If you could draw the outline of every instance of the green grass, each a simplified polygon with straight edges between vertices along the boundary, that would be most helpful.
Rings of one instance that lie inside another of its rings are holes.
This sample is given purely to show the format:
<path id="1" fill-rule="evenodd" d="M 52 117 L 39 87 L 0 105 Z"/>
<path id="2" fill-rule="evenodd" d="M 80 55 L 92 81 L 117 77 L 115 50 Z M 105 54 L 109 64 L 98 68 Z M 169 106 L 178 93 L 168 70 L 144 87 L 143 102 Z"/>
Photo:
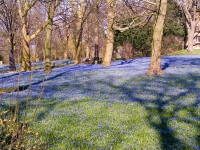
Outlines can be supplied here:
<path id="1" fill-rule="evenodd" d="M 148 111 L 143 107 L 137 103 L 122 103 L 100 102 L 95 102 L 90 98 L 85 99 L 65 101 L 61 103 L 56 103 L 52 101 L 53 106 L 54 106 L 52 110 L 53 114 L 49 114 L 44 121 L 38 122 L 35 124 L 34 129 L 39 131 L 39 143 L 49 143 L 47 148 L 56 150 L 59 149 L 113 149 L 141 149 L 145 147 L 152 149 L 156 148 L 160 149 L 159 135 L 156 130 L 153 129 L 149 123 L 148 116 Z M 49 110 L 46 108 L 40 108 L 40 113 L 43 114 Z M 53 143 L 52 148 L 50 143 Z"/>
<path id="2" fill-rule="evenodd" d="M 42 100 L 47 104 L 40 108 L 38 114 L 38 119 L 34 126 L 34 130 L 36 130 L 40 133 L 36 142 L 46 146 L 46 148 L 54 150 L 61 149 L 63 150 L 68 149 L 78 149 L 82 150 L 89 149 L 113 149 L 117 150 L 128 149 L 132 150 L 133 149 L 168 149 L 172 148 L 189 150 L 194 148 L 188 145 L 197 144 L 192 142 L 192 137 L 198 137 L 198 122 L 193 121 L 191 112 L 200 116 L 200 110 L 191 107 L 187 107 L 179 109 L 173 105 L 168 105 L 164 110 L 152 108 L 148 109 L 138 103 L 130 103 L 120 102 L 116 103 L 108 102 L 96 102 L 90 98 L 85 99 L 73 100 L 67 100 L 60 103 L 54 101 Z M 177 110 L 176 115 L 176 119 L 172 119 L 174 110 Z M 187 143 L 181 143 L 181 138 L 185 138 L 183 139 Z M 191 120 L 183 121 L 187 118 L 191 118 Z M 166 140 L 164 142 L 162 138 Z"/>
<path id="3" fill-rule="evenodd" d="M 200 55 L 200 49 L 196 49 L 192 52 L 188 52 L 187 50 L 182 50 L 171 53 L 168 55 Z"/>
<path id="4" fill-rule="evenodd" d="M 18 90 L 18 88 L 0 88 L 0 93 L 8 93 L 13 92 Z"/>

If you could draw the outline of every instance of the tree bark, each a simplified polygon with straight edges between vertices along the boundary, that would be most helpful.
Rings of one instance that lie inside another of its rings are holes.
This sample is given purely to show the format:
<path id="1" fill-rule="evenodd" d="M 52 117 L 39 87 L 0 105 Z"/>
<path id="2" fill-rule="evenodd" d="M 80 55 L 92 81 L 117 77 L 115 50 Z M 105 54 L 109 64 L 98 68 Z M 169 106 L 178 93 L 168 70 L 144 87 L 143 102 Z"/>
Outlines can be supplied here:
<path id="1" fill-rule="evenodd" d="M 162 40 L 164 25 L 165 18 L 167 7 L 167 0 L 162 0 L 158 2 L 157 3 L 158 10 L 157 13 L 157 17 L 155 21 L 154 31 L 153 34 L 152 51 L 151 58 L 150 67 L 147 73 L 148 75 L 159 74 L 164 74 L 164 72 L 161 68 L 161 48 Z"/>
<path id="2" fill-rule="evenodd" d="M 31 40 L 35 38 L 40 32 L 42 30 L 47 26 L 48 22 L 46 22 L 37 28 L 37 30 L 31 35 L 29 35 L 27 21 L 27 17 L 28 13 L 33 6 L 35 5 L 38 0 L 34 0 L 30 2 L 29 0 L 25 0 L 24 5 L 25 6 L 22 6 L 22 2 L 19 0 L 17 0 L 18 5 L 19 9 L 19 15 L 21 19 L 22 31 L 22 41 L 23 45 L 22 56 L 22 71 L 29 71 L 31 70 L 30 55 L 30 50 L 29 45 Z"/>
<path id="3" fill-rule="evenodd" d="M 53 1 L 49 1 L 47 6 L 48 8 L 48 17 L 46 30 L 46 34 L 45 49 L 45 72 L 50 72 L 52 71 L 51 62 L 51 38 L 52 32 L 53 20 L 55 12 L 60 3 L 61 0 L 51 0 Z"/>
<path id="4" fill-rule="evenodd" d="M 77 25 L 82 27 L 78 28 L 80 29 L 79 33 L 80 32 L 78 36 L 78 40 L 76 40 L 75 47 L 75 59 L 74 64 L 76 65 L 80 63 L 81 62 L 80 53 L 81 51 L 80 44 L 82 40 L 82 33 L 83 29 L 82 25 Z"/>
<path id="5" fill-rule="evenodd" d="M 187 38 L 188 41 L 187 42 L 188 50 L 189 52 L 194 50 L 193 45 L 195 34 L 195 28 L 197 24 L 199 21 L 199 15 L 196 13 L 198 12 L 197 9 L 197 5 L 198 1 L 194 0 L 190 0 L 184 1 L 180 0 L 176 0 L 177 5 L 178 5 L 184 14 L 184 15 L 186 19 L 186 25 L 188 33 Z"/>
<path id="6" fill-rule="evenodd" d="M 103 66 L 106 67 L 110 66 L 111 64 L 112 55 L 113 51 L 114 35 L 114 31 L 112 27 L 114 20 L 114 15 L 115 1 L 113 1 L 107 0 L 107 4 L 109 5 L 108 8 L 107 20 L 108 22 L 107 37 L 106 42 L 106 49 L 104 58 L 103 62 Z"/>
<path id="7" fill-rule="evenodd" d="M 46 30 L 46 34 L 45 49 L 45 72 L 49 72 L 52 71 L 51 64 L 51 38 L 52 28 L 52 24 L 51 22 L 48 26 L 47 24 Z"/>
<path id="8" fill-rule="evenodd" d="M 81 5 L 77 6 L 76 10 L 77 18 L 78 16 L 76 24 L 77 30 L 78 31 L 76 36 L 74 37 L 76 38 L 75 41 L 75 59 L 74 64 L 76 65 L 80 63 L 81 61 L 80 54 L 81 50 L 80 45 L 82 44 L 80 44 L 82 41 L 83 23 L 84 25 L 84 15 L 85 11 L 84 0 L 80 0 L 80 4 Z M 78 8 L 79 7 L 81 8 Z"/>
<path id="9" fill-rule="evenodd" d="M 29 45 L 30 41 L 26 39 L 25 38 L 23 35 L 22 40 L 23 47 L 22 50 L 22 66 L 21 71 L 30 71 L 31 70 L 30 55 L 30 50 Z"/>
<path id="10" fill-rule="evenodd" d="M 95 61 L 94 59 L 96 65 L 97 63 L 98 65 L 99 59 L 99 4 L 97 1 L 95 11 L 95 21 L 96 19 L 95 24 L 95 50 L 98 55 L 96 59 L 96 55 L 95 57 Z"/>
<path id="11" fill-rule="evenodd" d="M 189 29 L 188 30 L 188 50 L 189 52 L 194 51 L 193 44 L 194 37 L 195 33 L 196 21 L 192 21 Z"/>

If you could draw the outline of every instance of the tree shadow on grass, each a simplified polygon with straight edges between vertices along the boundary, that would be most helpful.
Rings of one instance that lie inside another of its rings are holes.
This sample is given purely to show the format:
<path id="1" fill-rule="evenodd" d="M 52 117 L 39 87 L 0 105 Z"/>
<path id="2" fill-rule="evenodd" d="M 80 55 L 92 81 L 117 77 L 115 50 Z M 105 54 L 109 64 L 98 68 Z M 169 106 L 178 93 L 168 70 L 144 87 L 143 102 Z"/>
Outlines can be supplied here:
<path id="1" fill-rule="evenodd" d="M 112 87 L 117 91 L 121 91 L 127 98 L 130 101 L 139 103 L 142 106 L 147 110 L 148 114 L 147 118 L 152 128 L 156 130 L 159 134 L 162 149 L 186 149 L 184 150 L 193 149 L 200 149 L 200 142 L 199 138 L 200 134 L 200 117 L 198 112 L 200 104 L 200 94 L 195 80 L 200 78 L 199 74 L 190 74 L 190 78 L 193 80 L 188 81 L 186 77 L 172 75 L 164 76 L 156 76 L 144 79 L 141 84 L 139 88 L 135 88 L 133 81 L 138 81 L 135 79 L 128 81 L 124 84 L 118 86 L 114 85 L 112 81 L 108 82 L 102 81 L 102 84 Z M 191 136 L 189 130 L 196 130 L 190 132 L 198 132 L 193 134 L 195 137 Z M 187 116 L 180 115 L 181 113 L 190 114 Z M 194 142 L 187 142 L 191 139 Z M 181 92 L 177 92 L 172 90 L 177 90 Z M 189 137 L 183 137 L 187 135 Z M 177 126 L 183 124 L 179 127 Z"/>
<path id="2" fill-rule="evenodd" d="M 200 95 L 198 86 L 196 80 L 200 78 L 199 74 L 192 73 L 187 76 L 176 75 L 170 74 L 170 75 L 147 77 L 149 76 L 143 75 L 142 78 L 143 80 L 138 80 L 138 77 L 128 80 L 124 83 L 118 85 L 114 84 L 116 79 L 111 78 L 104 80 L 98 81 L 98 84 L 103 86 L 112 88 L 123 95 L 123 99 L 128 103 L 137 103 L 144 107 L 147 114 L 146 118 L 151 126 L 158 134 L 160 142 L 160 146 L 162 150 L 170 149 L 181 149 L 185 150 L 196 149 L 196 150 L 200 149 L 200 144 L 199 140 L 200 132 L 200 116 L 199 112 L 200 100 Z M 78 146 L 81 142 L 87 141 L 86 139 L 74 139 L 74 146 Z M 47 115 L 48 111 L 38 114 L 38 119 L 44 119 Z M 77 105 L 84 102 L 81 100 L 76 100 L 69 104 L 72 105 Z M 52 105 L 46 107 L 53 110 L 58 103 L 57 101 Z M 118 144 L 122 142 L 125 134 L 121 134 L 120 141 L 119 139 Z M 111 95 L 110 91 L 106 90 L 104 94 Z M 91 103 L 98 102 L 93 99 L 92 98 Z M 117 133 L 119 129 L 111 129 Z M 78 87 L 83 90 L 83 86 Z M 102 114 L 100 110 L 98 114 Z M 189 75 L 190 80 L 187 79 Z M 108 99 L 107 101 L 109 104 L 110 102 Z"/>
<path id="3" fill-rule="evenodd" d="M 197 82 L 200 78 L 199 74 L 192 73 L 185 75 L 175 75 L 171 74 L 162 76 L 157 76 L 149 77 L 144 75 L 136 76 L 133 78 L 129 79 L 124 82 L 119 84 L 115 84 L 117 80 L 120 80 L 120 78 L 115 78 L 111 77 L 104 80 L 99 80 L 96 86 L 98 87 L 99 85 L 107 87 L 114 89 L 115 93 L 121 93 L 124 103 L 124 100 L 129 103 L 137 103 L 146 109 L 145 110 L 148 114 L 146 118 L 152 129 L 154 129 L 158 134 L 160 138 L 160 146 L 162 150 L 169 149 L 186 149 L 184 150 L 193 149 L 200 149 L 200 134 L 198 129 L 200 129 L 200 117 L 199 113 L 200 101 L 199 83 Z M 37 122 L 42 120 L 49 116 L 50 111 L 54 111 L 55 107 L 62 101 L 58 101 L 54 101 L 44 105 L 45 109 L 37 114 L 36 118 Z M 54 75 L 47 80 L 59 80 L 59 77 L 65 75 L 69 72 L 61 72 Z M 87 140 L 83 138 L 74 138 L 74 147 L 75 146 Z M 85 91 L 85 86 L 81 84 L 77 83 L 77 90 L 84 93 Z M 68 82 L 69 86 L 74 85 L 78 76 L 77 75 L 74 79 Z M 83 102 L 79 99 L 70 104 L 75 106 Z M 110 128 L 107 130 L 113 130 L 117 134 L 119 129 L 112 128 L 107 127 L 101 129 L 106 131 L 106 128 Z M 112 95 L 113 93 L 106 89 L 104 92 L 105 95 Z M 120 135 L 118 143 L 123 142 L 124 134 Z M 53 84 L 48 86 L 54 87 L 54 90 L 59 90 L 59 85 L 53 85 Z M 65 137 L 61 136 L 55 141 L 55 145 L 56 144 Z M 33 83 L 33 85 L 37 85 L 43 82 L 41 79 L 40 81 Z M 98 97 L 94 97 L 91 103 L 96 102 Z M 166 69 L 174 64 L 173 63 L 164 68 Z M 89 89 L 92 94 L 95 95 L 95 90 L 94 92 L 90 89 Z M 117 99 L 117 94 L 113 97 Z M 102 114 L 100 110 L 98 114 Z M 73 71 L 77 70 L 75 67 Z M 111 101 L 107 99 L 108 103 Z M 57 132 L 55 130 L 51 132 Z M 80 73 L 80 78 L 82 75 Z M 85 69 L 84 67 L 81 69 Z M 65 84 L 64 82 L 61 84 Z"/>

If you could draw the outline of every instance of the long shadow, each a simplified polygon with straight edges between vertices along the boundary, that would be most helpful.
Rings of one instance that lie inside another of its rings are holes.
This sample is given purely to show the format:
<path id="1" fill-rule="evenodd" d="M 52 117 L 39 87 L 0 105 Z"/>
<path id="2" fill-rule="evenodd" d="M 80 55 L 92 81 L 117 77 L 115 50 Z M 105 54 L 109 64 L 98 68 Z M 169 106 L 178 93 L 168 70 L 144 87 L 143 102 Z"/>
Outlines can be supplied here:
<path id="1" fill-rule="evenodd" d="M 0 81 L 2 79 L 6 79 L 14 76 L 19 75 L 19 73 L 13 73 L 15 74 L 5 75 L 2 77 L 0 77 Z"/>
<path id="2" fill-rule="evenodd" d="M 188 65 L 197 66 L 197 68 L 200 64 L 200 59 L 198 58 L 193 58 L 177 57 L 179 56 L 175 57 L 171 56 L 170 58 L 170 56 L 166 57 L 168 56 L 164 57 L 163 56 L 162 61 L 164 62 L 164 66 L 163 64 L 162 69 L 164 70 L 172 66 L 178 66 L 182 65 L 180 66 L 184 67 L 184 65 Z M 181 61 L 181 64 L 178 63 Z"/>
<path id="3" fill-rule="evenodd" d="M 88 65 L 86 66 L 81 66 L 67 67 L 69 68 L 65 71 L 63 71 L 55 75 L 46 75 L 49 76 L 45 81 L 46 82 L 50 81 L 51 80 L 57 80 L 55 79 L 65 75 L 69 74 L 70 72 L 77 71 L 77 70 L 81 71 L 85 70 L 86 72 L 86 70 L 89 71 L 93 70 L 87 67 L 89 67 L 92 65 Z M 14 92 L 17 92 L 19 90 L 19 91 L 23 91 L 27 89 L 31 86 L 38 85 L 44 82 L 44 80 L 45 79 L 41 79 L 36 82 L 30 84 L 22 85 L 21 85 L 17 88 L 19 89 Z M 19 73 L 18 73 L 8 76 L 3 77 L 3 78 L 8 79 L 13 76 L 19 75 Z"/>
<path id="4" fill-rule="evenodd" d="M 136 96 L 131 92 L 136 91 L 138 90 L 133 87 L 132 89 L 127 87 L 129 87 L 127 84 L 131 84 L 133 82 L 131 80 L 126 82 L 127 83 L 117 86 L 117 87 L 111 83 L 113 81 L 107 82 L 102 81 L 102 84 L 109 86 L 116 89 L 117 91 L 121 91 L 128 97 L 126 98 L 132 101 L 132 102 L 136 102 L 144 106 L 148 113 L 147 119 L 148 119 L 151 126 L 156 130 L 157 130 L 160 135 L 161 147 L 163 150 L 170 149 L 168 150 L 175 149 L 184 149 L 182 150 L 192 149 L 189 145 L 182 140 L 176 137 L 175 134 L 176 131 L 170 126 L 169 122 L 173 120 L 174 119 L 184 123 L 188 123 L 194 125 L 198 128 L 200 129 L 200 124 L 199 126 L 198 122 L 200 119 L 197 113 L 195 113 L 192 108 L 192 110 L 188 109 L 188 113 L 192 114 L 192 116 L 197 120 L 194 120 L 190 121 L 190 119 L 178 118 L 176 114 L 177 113 L 181 110 L 189 107 L 190 108 L 198 107 L 198 106 L 200 102 L 200 97 L 198 96 L 195 103 L 193 103 L 189 105 L 181 104 L 181 102 L 177 102 L 178 98 L 187 96 L 188 93 L 192 93 L 196 91 L 194 90 L 199 88 L 196 86 L 195 80 L 189 83 L 186 79 L 182 78 L 171 75 L 168 77 L 158 77 L 162 80 L 167 82 L 157 81 L 163 86 L 161 87 L 165 87 L 162 92 L 153 89 L 153 86 L 150 90 L 148 87 L 149 87 L 148 81 L 144 82 L 141 86 L 140 92 L 142 89 L 152 95 L 156 95 L 156 99 L 153 100 L 149 99 L 140 98 L 140 96 Z M 179 94 L 172 95 L 167 98 L 165 97 L 167 96 L 165 92 L 170 90 L 169 87 L 169 83 L 173 81 L 174 80 L 178 83 L 184 83 L 187 88 L 188 85 L 187 91 L 180 92 Z M 198 141 L 198 146 L 196 145 L 195 149 L 200 149 L 200 141 L 199 143 L 200 132 L 197 137 L 195 137 L 196 141 Z M 167 110 L 166 107 L 170 107 L 171 103 L 173 105 L 173 109 Z M 192 75 L 190 76 L 194 79 L 199 78 L 199 76 Z M 154 117 L 158 117 L 160 121 L 154 121 Z M 156 76 L 155 78 L 152 80 L 156 80 Z"/>

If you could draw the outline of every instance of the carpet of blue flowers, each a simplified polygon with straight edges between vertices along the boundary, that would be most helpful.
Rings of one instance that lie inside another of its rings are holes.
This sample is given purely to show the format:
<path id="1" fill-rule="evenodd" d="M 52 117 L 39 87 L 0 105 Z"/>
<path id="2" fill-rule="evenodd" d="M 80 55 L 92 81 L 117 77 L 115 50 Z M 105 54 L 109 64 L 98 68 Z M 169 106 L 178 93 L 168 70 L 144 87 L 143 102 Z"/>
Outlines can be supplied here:
<path id="1" fill-rule="evenodd" d="M 42 99 L 40 103 L 36 118 L 36 122 L 33 128 L 39 132 L 39 136 L 36 141 L 41 143 L 49 149 L 97 149 L 101 150 L 114 149 L 192 149 L 196 150 L 200 149 L 200 56 L 167 56 L 162 58 L 162 68 L 166 74 L 162 75 L 148 76 L 145 74 L 149 68 L 150 58 L 140 58 L 129 60 L 120 60 L 114 61 L 110 67 L 103 67 L 100 65 L 82 64 L 74 66 L 68 65 L 61 67 L 53 68 L 52 72 L 48 74 L 42 69 L 36 70 L 32 72 L 22 72 L 4 73 L 0 74 L 1 89 L 7 88 L 20 87 L 19 91 L 11 92 L 1 92 L 1 109 L 18 99 L 21 104 L 21 115 L 24 115 L 24 103 L 30 94 L 30 108 L 34 109 L 38 98 L 44 84 L 45 88 L 42 94 Z M 1 66 L 0 70 L 7 70 L 8 66 Z M 56 63 L 61 63 L 65 64 L 65 61 L 57 61 Z M 33 114 L 31 109 L 28 116 Z"/>

